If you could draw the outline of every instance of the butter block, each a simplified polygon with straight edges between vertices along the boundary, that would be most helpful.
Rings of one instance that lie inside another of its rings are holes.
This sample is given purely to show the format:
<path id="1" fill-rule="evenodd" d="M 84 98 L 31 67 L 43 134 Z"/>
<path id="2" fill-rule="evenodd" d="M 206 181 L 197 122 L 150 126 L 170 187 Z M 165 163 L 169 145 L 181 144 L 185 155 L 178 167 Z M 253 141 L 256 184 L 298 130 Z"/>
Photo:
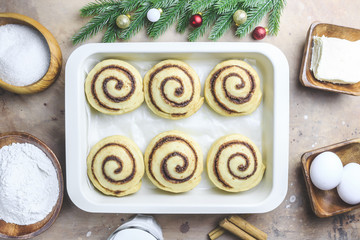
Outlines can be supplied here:
<path id="1" fill-rule="evenodd" d="M 358 73 L 360 66 L 360 40 L 352 42 L 344 39 L 334 38 L 329 38 L 324 36 L 320 37 L 315 36 L 313 39 L 312 58 L 311 63 L 311 69 L 314 75 L 317 80 L 341 84 L 354 84 L 360 81 L 360 74 Z"/>

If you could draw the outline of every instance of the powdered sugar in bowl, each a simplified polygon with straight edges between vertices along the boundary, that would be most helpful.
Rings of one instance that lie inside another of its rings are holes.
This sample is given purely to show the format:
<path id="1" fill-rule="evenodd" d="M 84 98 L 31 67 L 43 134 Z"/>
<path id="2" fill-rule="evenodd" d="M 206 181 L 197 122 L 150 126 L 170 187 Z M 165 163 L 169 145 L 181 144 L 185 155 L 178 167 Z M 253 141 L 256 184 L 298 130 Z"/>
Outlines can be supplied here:
<path id="1" fill-rule="evenodd" d="M 41 60 L 41 55 L 36 54 L 37 50 L 42 50 L 41 46 L 36 49 L 35 44 L 31 44 L 32 48 L 27 51 L 22 51 L 24 46 L 19 45 L 18 53 L 21 52 L 20 56 L 25 56 L 25 59 L 21 58 L 19 62 L 17 62 L 15 57 L 12 59 L 4 58 L 8 61 L 4 63 L 0 62 L 0 70 L 2 73 L 0 74 L 0 87 L 12 92 L 20 94 L 30 94 L 42 91 L 49 87 L 54 82 L 61 71 L 62 59 L 61 51 L 59 45 L 53 35 L 43 26 L 33 19 L 23 15 L 14 13 L 0 13 L 0 26 L 6 25 L 10 26 L 6 30 L 13 30 L 11 25 L 18 26 L 30 29 L 37 34 L 43 39 L 43 46 L 48 51 L 47 61 L 43 64 L 39 64 L 45 66 L 39 66 L 36 64 L 36 60 Z M 16 80 L 16 76 L 12 76 L 12 72 L 18 75 L 19 69 L 24 71 L 23 75 L 27 77 L 26 71 L 30 72 L 29 75 L 36 77 L 28 81 L 24 81 L 24 78 L 20 75 L 19 79 L 24 82 L 20 82 Z M 30 62 L 31 64 L 23 66 L 22 62 L 26 62 L 26 58 L 30 58 L 33 57 L 34 62 Z M 4 79 L 1 76 L 8 76 L 9 79 Z M 16 55 L 8 52 L 7 54 L 10 56 Z M 14 38 L 18 41 L 21 41 L 21 38 Z M 34 73 L 39 71 L 39 75 L 34 75 Z M 32 40 L 30 34 L 28 40 Z M 20 65 L 14 67 L 14 63 Z M 30 53 L 32 49 L 35 54 Z M 10 38 L 6 39 L 11 42 Z"/>
<path id="2" fill-rule="evenodd" d="M 31 238 L 38 235 L 48 229 L 55 221 L 61 209 L 63 199 L 64 185 L 61 167 L 54 153 L 41 141 L 28 133 L 12 132 L 0 134 L 0 157 L 1 193 L 0 199 L 2 207 L 6 206 L 6 209 L 1 211 L 0 228 L 0 238 L 25 239 Z M 22 166 L 19 159 L 23 160 L 24 166 Z M 25 189 L 21 188 L 21 183 Z M 10 184 L 15 182 L 17 184 Z"/>

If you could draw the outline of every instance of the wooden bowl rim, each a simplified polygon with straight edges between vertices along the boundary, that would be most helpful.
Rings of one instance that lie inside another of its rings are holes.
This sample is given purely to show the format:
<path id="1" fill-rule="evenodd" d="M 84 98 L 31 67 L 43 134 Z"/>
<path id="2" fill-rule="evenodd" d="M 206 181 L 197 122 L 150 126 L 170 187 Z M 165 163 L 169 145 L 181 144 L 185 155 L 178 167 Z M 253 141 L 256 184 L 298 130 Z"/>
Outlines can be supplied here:
<path id="1" fill-rule="evenodd" d="M 360 207 L 360 204 L 354 205 L 348 208 L 338 211 L 332 212 L 328 212 L 328 214 L 322 214 L 319 210 L 315 205 L 313 201 L 313 189 L 314 187 L 310 179 L 310 174 L 308 170 L 306 165 L 310 157 L 314 155 L 317 155 L 325 151 L 330 151 L 333 149 L 337 148 L 344 147 L 351 144 L 358 143 L 360 144 L 360 138 L 355 138 L 353 139 L 347 140 L 333 144 L 329 145 L 323 147 L 308 151 L 302 154 L 301 159 L 301 167 L 303 174 L 306 186 L 307 192 L 309 196 L 311 208 L 316 215 L 321 218 L 334 216 L 343 213 L 348 212 Z"/>
<path id="2" fill-rule="evenodd" d="M 11 239 L 28 239 L 37 236 L 45 231 L 51 227 L 56 220 L 60 212 L 62 206 L 64 194 L 64 181 L 61 166 L 56 156 L 52 150 L 42 141 L 29 133 L 13 131 L 13 132 L 0 133 L 0 139 L 15 136 L 26 140 L 26 142 L 30 143 L 33 141 L 41 145 L 47 152 L 51 156 L 50 160 L 51 160 L 53 164 L 58 178 L 59 186 L 59 195 L 57 201 L 52 210 L 48 215 L 52 214 L 48 221 L 44 223 L 44 225 L 35 231 L 27 234 L 16 236 L 12 236 L 6 235 L 0 232 L 0 238 Z M 17 225 L 21 227 L 23 225 Z"/>
<path id="3" fill-rule="evenodd" d="M 22 14 L 6 12 L 4 13 L 0 13 L 0 18 L 9 18 L 14 19 L 21 22 L 25 22 L 27 26 L 30 26 L 39 31 L 46 41 L 50 52 L 49 66 L 47 71 L 43 77 L 37 81 L 29 85 L 23 86 L 18 86 L 12 85 L 0 79 L 0 87 L 2 87 L 9 91 L 20 94 L 22 94 L 24 90 L 28 90 L 26 92 L 30 94 L 42 91 L 49 87 L 55 80 L 61 71 L 62 63 L 62 56 L 61 49 L 57 41 L 50 31 L 46 28 L 40 23 L 34 19 Z M 38 85 L 42 84 L 43 82 L 47 82 L 44 88 L 38 89 Z M 61 65 L 57 66 L 56 61 L 51 60 L 58 57 Z"/>
<path id="4" fill-rule="evenodd" d="M 308 30 L 305 44 L 303 54 L 301 66 L 299 79 L 301 83 L 303 86 L 321 90 L 325 91 L 332 92 L 347 94 L 356 96 L 360 96 L 360 92 L 348 90 L 335 89 L 324 86 L 318 86 L 309 81 L 306 73 L 309 71 L 311 72 L 311 79 L 317 81 L 318 81 L 313 75 L 312 71 L 309 69 L 311 64 L 312 42 L 312 38 L 314 29 L 320 25 L 334 26 L 337 27 L 352 30 L 360 31 L 360 29 L 352 28 L 344 26 L 326 23 L 315 21 L 310 26 Z M 331 82 L 328 83 L 331 84 Z"/>

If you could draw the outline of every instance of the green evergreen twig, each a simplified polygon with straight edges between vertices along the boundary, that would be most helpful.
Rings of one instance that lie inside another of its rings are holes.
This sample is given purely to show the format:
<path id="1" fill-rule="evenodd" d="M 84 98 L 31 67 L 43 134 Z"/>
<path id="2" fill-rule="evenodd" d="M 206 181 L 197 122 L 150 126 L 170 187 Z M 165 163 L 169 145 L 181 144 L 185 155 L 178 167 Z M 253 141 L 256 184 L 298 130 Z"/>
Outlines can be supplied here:
<path id="1" fill-rule="evenodd" d="M 186 0 L 186 3 L 183 10 L 180 14 L 178 22 L 176 29 L 176 31 L 180 33 L 184 33 L 186 29 L 189 25 L 189 20 L 192 14 L 192 10 L 190 9 L 190 5 L 189 1 L 191 0 Z"/>
<path id="2" fill-rule="evenodd" d="M 270 12 L 269 14 L 268 25 L 269 33 L 273 35 L 277 35 L 280 29 L 280 17 L 283 10 L 286 4 L 285 0 L 276 0 L 278 1 L 274 1 L 273 8 Z"/>
<path id="3" fill-rule="evenodd" d="M 274 0 L 266 0 L 266 2 L 265 3 L 254 8 L 250 8 L 247 12 L 247 21 L 239 26 L 234 34 L 240 37 L 243 37 L 254 29 L 256 26 L 262 19 L 272 8 L 273 7 L 272 2 Z"/>
<path id="4" fill-rule="evenodd" d="M 169 7 L 161 16 L 159 20 L 156 22 L 151 24 L 148 29 L 148 36 L 151 38 L 156 39 L 162 34 L 176 21 L 177 21 L 179 17 L 185 9 L 184 8 L 187 2 L 186 0 L 180 0 L 178 4 L 174 4 Z"/>
<path id="5" fill-rule="evenodd" d="M 206 11 L 205 11 L 202 17 L 203 17 L 203 22 L 201 26 L 197 28 L 194 28 L 192 32 L 189 34 L 188 39 L 188 40 L 192 42 L 197 40 L 199 37 L 203 36 L 208 28 L 215 23 L 217 18 L 218 18 L 218 14 L 216 13 L 215 9 L 210 9 Z"/>
<path id="6" fill-rule="evenodd" d="M 217 13 L 220 14 L 224 14 L 231 11 L 236 10 L 240 9 L 238 8 L 241 3 L 247 1 L 245 0 L 218 0 L 214 5 L 214 6 L 217 10 Z"/>
<path id="7" fill-rule="evenodd" d="M 140 6 L 138 10 L 135 13 L 132 18 L 132 20 L 129 27 L 123 30 L 120 35 L 119 38 L 124 40 L 128 40 L 129 39 L 134 35 L 141 30 L 141 29 L 145 24 L 146 16 L 148 11 L 150 10 L 151 6 L 150 4 L 145 4 L 141 6 Z"/>
<path id="8" fill-rule="evenodd" d="M 114 0 L 96 0 L 95 2 L 89 3 L 82 8 L 80 10 L 80 16 L 83 17 L 93 16 L 101 14 L 109 10 L 113 10 L 115 6 L 116 7 L 120 7 L 121 3 L 121 2 Z"/>
<path id="9" fill-rule="evenodd" d="M 192 14 L 196 14 L 200 12 L 201 13 L 205 11 L 205 10 L 210 8 L 217 0 L 194 0 L 193 2 L 192 0 L 191 6 Z"/>
<path id="10" fill-rule="evenodd" d="M 225 14 L 219 17 L 211 31 L 210 36 L 209 34 L 209 39 L 215 41 L 219 39 L 231 26 L 233 22 L 233 15 L 237 9 L 235 9 L 233 10 L 229 12 L 231 13 Z"/>
<path id="11" fill-rule="evenodd" d="M 104 29 L 104 27 L 108 24 L 110 19 L 112 19 L 112 16 L 117 14 L 118 12 L 117 10 L 113 10 L 98 15 L 93 17 L 87 24 L 80 29 L 78 33 L 73 36 L 72 39 L 73 44 L 77 44 L 86 40 L 95 35 L 100 31 Z"/>
<path id="12" fill-rule="evenodd" d="M 189 25 L 189 20 L 192 15 L 201 12 L 202 14 L 203 22 L 200 27 L 192 29 L 188 36 L 188 41 L 195 41 L 200 37 L 204 35 L 208 29 L 212 28 L 209 35 L 209 39 L 214 40 L 218 39 L 234 24 L 232 18 L 235 11 L 241 9 L 247 12 L 247 21 L 236 28 L 235 36 L 243 37 L 254 29 L 265 16 L 269 13 L 268 23 L 269 33 L 275 36 L 278 32 L 280 27 L 280 17 L 286 4 L 286 0 L 95 0 L 95 2 L 89 3 L 80 10 L 80 16 L 85 17 L 92 17 L 72 38 L 73 44 L 78 44 L 94 36 L 99 32 L 105 30 L 102 42 L 113 42 L 117 39 L 128 40 L 137 33 L 145 26 L 147 26 L 147 32 L 150 38 L 156 39 L 168 29 L 173 24 L 177 21 L 176 32 L 184 33 Z M 125 29 L 121 29 L 116 26 L 116 18 L 122 14 L 130 14 L 132 15 L 129 27 Z M 152 8 L 162 8 L 163 12 L 158 22 L 152 23 L 147 20 L 147 12 Z"/>

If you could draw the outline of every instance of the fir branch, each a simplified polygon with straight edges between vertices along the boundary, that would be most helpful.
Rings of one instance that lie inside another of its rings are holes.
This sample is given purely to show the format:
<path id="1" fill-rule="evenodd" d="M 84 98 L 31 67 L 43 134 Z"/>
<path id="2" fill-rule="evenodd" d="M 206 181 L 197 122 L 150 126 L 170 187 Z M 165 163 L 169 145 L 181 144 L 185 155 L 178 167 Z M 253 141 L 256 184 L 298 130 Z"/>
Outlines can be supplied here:
<path id="1" fill-rule="evenodd" d="M 247 1 L 245 0 L 218 0 L 214 5 L 214 6 L 217 10 L 217 13 L 220 14 L 224 14 L 227 12 L 231 11 L 235 9 L 238 10 L 239 7 L 242 2 Z"/>
<path id="2" fill-rule="evenodd" d="M 243 7 L 246 8 L 252 8 L 257 7 L 266 3 L 269 0 L 245 0 L 243 4 Z"/>
<path id="3" fill-rule="evenodd" d="M 235 9 L 226 14 L 219 17 L 211 31 L 210 36 L 209 34 L 209 39 L 215 41 L 217 40 L 231 27 L 232 23 L 233 15 L 237 9 Z"/>
<path id="4" fill-rule="evenodd" d="M 275 2 L 274 0 L 273 8 L 269 14 L 268 22 L 268 26 L 269 32 L 271 35 L 277 35 L 280 29 L 280 18 L 283 10 L 286 4 L 286 1 L 284 0 L 278 0 Z"/>
<path id="5" fill-rule="evenodd" d="M 194 41 L 205 34 L 206 30 L 213 26 L 208 39 L 215 40 L 219 39 L 231 26 L 233 13 L 240 8 L 247 12 L 248 18 L 246 22 L 238 27 L 235 34 L 240 37 L 244 37 L 248 33 L 269 13 L 268 24 L 270 34 L 276 35 L 279 31 L 281 14 L 286 4 L 286 0 L 95 0 L 95 2 L 87 4 L 80 11 L 80 15 L 84 17 L 93 16 L 93 18 L 72 37 L 73 44 L 77 44 L 86 40 L 106 28 L 102 41 L 105 42 L 113 42 L 118 38 L 128 40 L 138 32 L 146 25 L 148 26 L 147 32 L 150 38 L 156 39 L 168 29 L 171 25 L 177 21 L 176 31 L 183 33 L 189 25 L 189 20 L 192 15 L 203 11 L 203 23 L 200 27 L 192 29 L 188 36 L 188 41 Z M 125 29 L 119 29 L 116 25 L 116 18 L 121 14 L 126 14 L 133 13 L 129 27 Z M 150 8 L 162 8 L 164 12 L 158 21 L 154 23 L 147 22 L 146 15 Z"/>
<path id="6" fill-rule="evenodd" d="M 195 14 L 200 12 L 204 12 L 205 10 L 210 8 L 217 0 L 195 0 L 191 2 L 190 8 L 192 12 L 192 14 Z"/>
<path id="7" fill-rule="evenodd" d="M 173 5 L 177 3 L 180 0 L 153 0 L 152 3 L 153 3 L 153 7 L 156 8 L 166 8 L 164 7 L 168 8 L 168 7 Z"/>
<path id="8" fill-rule="evenodd" d="M 117 38 L 119 33 L 120 33 L 120 29 L 117 26 L 115 20 L 110 23 L 109 24 L 105 33 L 104 34 L 103 39 L 102 37 L 102 42 L 108 43 L 113 42 L 115 42 Z"/>
<path id="9" fill-rule="evenodd" d="M 123 10 L 124 14 L 130 13 L 131 12 L 135 10 L 141 6 L 141 4 L 145 1 L 141 0 L 122 0 L 117 2 L 120 2 L 120 6 Z"/>
<path id="10" fill-rule="evenodd" d="M 113 10 L 98 15 L 94 17 L 84 26 L 80 29 L 78 33 L 77 33 L 72 37 L 72 41 L 74 45 L 82 42 L 91 37 L 95 35 L 100 31 L 104 29 L 104 28 L 109 22 L 112 18 L 113 15 L 118 15 L 117 10 Z"/>
<path id="11" fill-rule="evenodd" d="M 176 3 L 170 7 L 164 12 L 159 20 L 151 25 L 148 29 L 148 34 L 150 38 L 156 39 L 168 29 L 179 17 L 185 9 L 186 3 L 187 5 L 187 0 L 179 0 L 177 5 Z"/>
<path id="12" fill-rule="evenodd" d="M 82 8 L 80 10 L 80 16 L 83 17 L 93 16 L 101 14 L 109 10 L 113 10 L 115 8 L 121 9 L 120 6 L 120 2 L 115 0 L 96 0 L 95 2 L 89 3 Z"/>
<path id="13" fill-rule="evenodd" d="M 215 23 L 216 19 L 218 18 L 218 14 L 216 13 L 215 9 L 210 9 L 204 13 L 203 16 L 203 21 L 201 26 L 197 28 L 194 28 L 192 32 L 189 34 L 188 39 L 188 40 L 192 42 L 197 40 L 199 37 L 203 36 L 208 28 Z"/>
<path id="14" fill-rule="evenodd" d="M 235 35 L 240 36 L 238 37 L 243 37 L 251 31 L 273 7 L 272 2 L 272 0 L 266 0 L 266 2 L 258 7 L 252 8 L 247 12 L 247 21 L 239 26 L 236 31 Z"/>
<path id="15" fill-rule="evenodd" d="M 146 4 L 144 3 L 143 5 L 139 7 L 132 17 L 133 20 L 131 21 L 130 26 L 122 31 L 119 37 L 121 39 L 128 40 L 138 32 L 141 30 L 141 29 L 145 24 L 147 12 L 150 10 L 151 6 L 152 5 L 148 3 Z"/>
<path id="16" fill-rule="evenodd" d="M 179 20 L 176 29 L 176 31 L 180 33 L 184 33 L 189 24 L 189 20 L 192 14 L 192 10 L 190 8 L 189 0 L 187 0 L 186 3 L 185 7 L 184 5 L 184 10 L 180 13 Z"/>

